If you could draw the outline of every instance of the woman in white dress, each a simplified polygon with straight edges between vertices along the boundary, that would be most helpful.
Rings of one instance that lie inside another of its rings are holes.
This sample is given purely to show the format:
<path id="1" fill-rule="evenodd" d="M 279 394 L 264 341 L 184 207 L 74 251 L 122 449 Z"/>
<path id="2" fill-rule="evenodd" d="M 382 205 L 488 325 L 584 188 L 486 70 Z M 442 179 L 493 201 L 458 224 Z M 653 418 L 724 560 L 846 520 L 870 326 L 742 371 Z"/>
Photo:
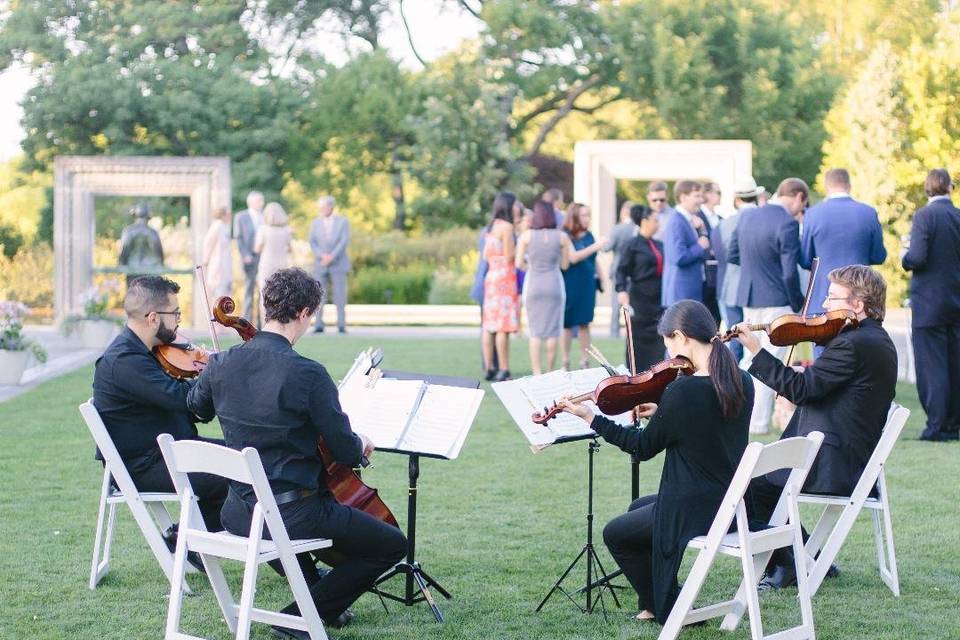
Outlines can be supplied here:
<path id="1" fill-rule="evenodd" d="M 264 222 L 257 230 L 254 249 L 260 256 L 257 275 L 258 288 L 262 290 L 267 279 L 276 272 L 290 266 L 291 256 L 292 231 L 288 223 L 288 217 L 281 205 L 275 202 L 269 202 L 264 209 Z"/>
<path id="2" fill-rule="evenodd" d="M 231 213 L 226 207 L 220 207 L 213 212 L 213 220 L 205 236 L 203 248 L 203 257 L 202 261 L 208 294 L 211 298 L 211 302 L 222 296 L 232 295 L 232 259 L 230 234 L 231 222 Z"/>

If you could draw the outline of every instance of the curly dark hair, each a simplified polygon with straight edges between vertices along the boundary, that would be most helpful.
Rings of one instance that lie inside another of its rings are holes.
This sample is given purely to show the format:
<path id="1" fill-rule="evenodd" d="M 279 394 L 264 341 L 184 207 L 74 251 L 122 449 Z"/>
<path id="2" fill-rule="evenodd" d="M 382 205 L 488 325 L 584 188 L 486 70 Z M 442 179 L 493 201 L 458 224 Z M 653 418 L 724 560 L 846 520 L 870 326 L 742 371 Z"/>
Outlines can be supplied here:
<path id="1" fill-rule="evenodd" d="M 319 282 L 300 268 L 286 268 L 276 272 L 267 279 L 261 291 L 266 321 L 274 320 L 283 323 L 287 323 L 295 319 L 300 312 L 306 308 L 312 316 L 320 304 L 324 294 L 323 288 Z"/>

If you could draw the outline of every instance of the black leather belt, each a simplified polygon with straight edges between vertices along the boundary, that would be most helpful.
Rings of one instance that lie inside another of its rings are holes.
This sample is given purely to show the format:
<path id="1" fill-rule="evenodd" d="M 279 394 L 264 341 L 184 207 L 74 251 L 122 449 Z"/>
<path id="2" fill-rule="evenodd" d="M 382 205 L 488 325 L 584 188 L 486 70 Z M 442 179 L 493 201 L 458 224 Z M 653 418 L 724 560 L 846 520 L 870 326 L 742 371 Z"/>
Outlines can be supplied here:
<path id="1" fill-rule="evenodd" d="M 309 489 L 299 488 L 276 494 L 274 496 L 277 506 L 296 501 L 313 495 L 317 493 L 316 489 Z"/>

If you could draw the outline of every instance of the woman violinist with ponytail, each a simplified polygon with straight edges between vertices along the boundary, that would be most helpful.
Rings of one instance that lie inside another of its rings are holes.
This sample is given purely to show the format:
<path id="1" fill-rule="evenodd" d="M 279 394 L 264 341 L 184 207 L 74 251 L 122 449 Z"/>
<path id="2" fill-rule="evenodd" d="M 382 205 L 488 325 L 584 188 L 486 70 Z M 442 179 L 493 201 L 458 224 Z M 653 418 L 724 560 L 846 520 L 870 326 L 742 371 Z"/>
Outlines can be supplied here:
<path id="1" fill-rule="evenodd" d="M 642 404 L 638 409 L 641 417 L 650 417 L 647 426 L 640 430 L 623 427 L 602 416 L 595 416 L 589 407 L 561 401 L 564 409 L 590 422 L 592 428 L 607 441 L 644 461 L 666 451 L 658 494 L 641 497 L 630 505 L 628 512 L 611 520 L 604 529 L 604 543 L 639 596 L 639 620 L 665 621 L 679 592 L 677 574 L 688 540 L 707 532 L 748 442 L 749 423 L 753 401 L 753 387 L 750 375 L 740 370 L 730 351 L 722 344 L 712 315 L 702 303 L 684 299 L 667 308 L 657 327 L 671 357 L 684 356 L 694 363 L 695 375 L 680 376 L 666 388 L 659 404 Z"/>

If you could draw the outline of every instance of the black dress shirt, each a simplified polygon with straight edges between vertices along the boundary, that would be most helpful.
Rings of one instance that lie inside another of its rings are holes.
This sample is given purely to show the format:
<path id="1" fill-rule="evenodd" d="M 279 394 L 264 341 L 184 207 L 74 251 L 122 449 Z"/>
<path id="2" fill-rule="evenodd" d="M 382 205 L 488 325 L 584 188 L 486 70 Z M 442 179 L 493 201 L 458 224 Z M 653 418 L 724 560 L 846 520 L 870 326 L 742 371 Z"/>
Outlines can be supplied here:
<path id="1" fill-rule="evenodd" d="M 273 491 L 278 493 L 297 488 L 325 490 L 320 482 L 324 467 L 317 453 L 318 436 L 322 436 L 337 462 L 351 466 L 359 466 L 363 449 L 360 438 L 352 432 L 348 418 L 340 408 L 337 387 L 323 366 L 296 353 L 287 339 L 279 334 L 261 331 L 248 342 L 211 356 L 208 365 L 189 394 L 186 404 L 201 418 L 218 415 L 227 446 L 237 450 L 250 446 L 257 449 Z M 249 486 L 234 483 L 233 488 L 242 496 L 249 496 Z"/>
<path id="2" fill-rule="evenodd" d="M 193 417 L 187 406 L 186 399 L 192 383 L 175 379 L 167 375 L 139 337 L 126 327 L 96 362 L 93 386 L 94 403 L 122 459 L 130 465 L 138 460 L 158 454 L 157 435 L 168 433 L 178 440 L 198 437 Z"/>

